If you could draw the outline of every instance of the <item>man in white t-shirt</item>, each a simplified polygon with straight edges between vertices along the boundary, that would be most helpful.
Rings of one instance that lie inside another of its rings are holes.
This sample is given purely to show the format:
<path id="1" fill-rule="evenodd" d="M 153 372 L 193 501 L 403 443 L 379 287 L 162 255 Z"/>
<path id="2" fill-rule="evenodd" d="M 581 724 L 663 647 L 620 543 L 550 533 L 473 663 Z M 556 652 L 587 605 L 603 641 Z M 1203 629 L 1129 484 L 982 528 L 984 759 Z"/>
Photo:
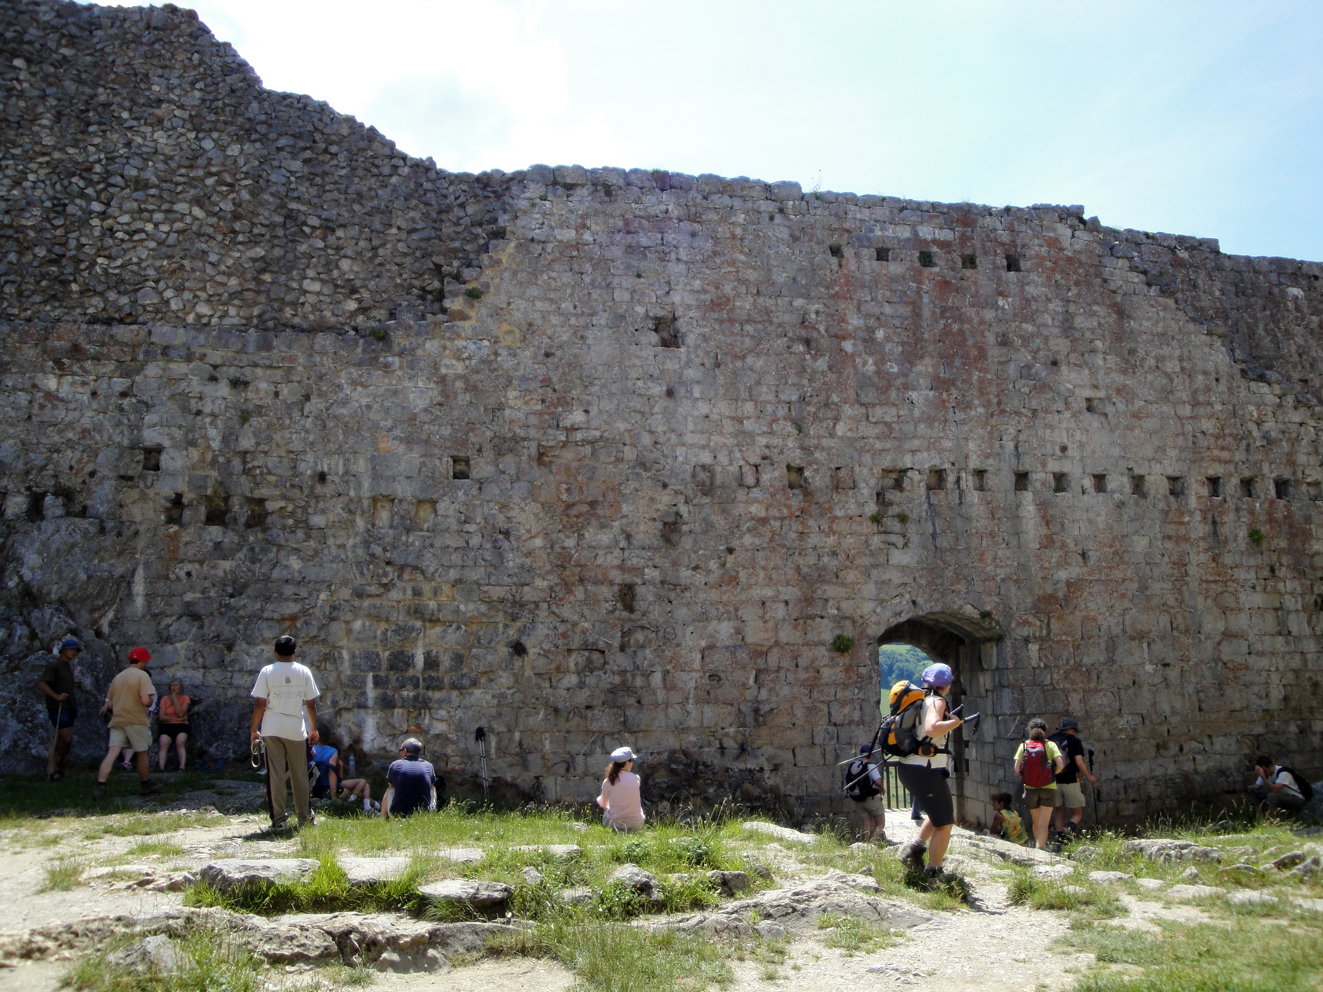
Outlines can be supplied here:
<path id="1" fill-rule="evenodd" d="M 284 829 L 287 821 L 285 775 L 289 771 L 299 825 L 306 826 L 314 822 L 310 809 L 306 741 L 318 742 L 315 701 L 320 695 L 311 670 L 293 660 L 296 650 L 295 639 L 283 635 L 274 643 L 276 661 L 261 669 L 251 694 L 255 701 L 250 739 L 255 742 L 260 736 L 265 746 L 273 831 Z"/>
<path id="2" fill-rule="evenodd" d="M 1259 776 L 1250 792 L 1257 805 L 1293 811 L 1299 809 L 1305 805 L 1306 800 L 1301 787 L 1292 770 L 1278 765 L 1267 756 L 1261 755 L 1256 758 L 1256 770 Z"/>

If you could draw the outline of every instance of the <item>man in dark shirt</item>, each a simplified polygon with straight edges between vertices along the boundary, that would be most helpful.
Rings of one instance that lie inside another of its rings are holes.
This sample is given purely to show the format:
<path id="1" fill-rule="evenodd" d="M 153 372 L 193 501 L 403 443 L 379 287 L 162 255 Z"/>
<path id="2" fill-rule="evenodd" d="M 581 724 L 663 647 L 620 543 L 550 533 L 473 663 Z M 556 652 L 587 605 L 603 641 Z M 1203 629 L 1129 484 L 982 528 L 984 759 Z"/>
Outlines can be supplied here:
<path id="1" fill-rule="evenodd" d="M 381 805 L 381 816 L 385 818 L 408 815 L 420 809 L 435 809 L 437 776 L 431 763 L 421 759 L 422 745 L 416 738 L 408 738 L 400 745 L 400 758 L 390 765 L 387 776 L 388 788 Z"/>
<path id="2" fill-rule="evenodd" d="M 81 644 L 75 638 L 67 638 L 60 645 L 59 653 L 45 665 L 37 686 L 44 695 L 49 718 L 56 731 L 54 746 L 48 761 L 47 775 L 48 781 L 60 781 L 64 778 L 68 757 L 73 741 L 73 725 L 77 715 L 76 685 L 71 662 L 81 651 Z"/>
<path id="3" fill-rule="evenodd" d="M 1079 783 L 1079 777 L 1082 773 L 1090 782 L 1091 786 L 1096 786 L 1096 779 L 1087 766 L 1085 760 L 1085 750 L 1078 738 L 1078 723 L 1073 719 L 1065 718 L 1051 738 L 1057 745 L 1065 759 L 1065 766 L 1056 776 L 1056 782 L 1062 801 L 1054 812 L 1056 830 L 1060 836 L 1066 828 L 1077 835 L 1083 818 L 1085 802 L 1083 791 Z M 1066 811 L 1070 812 L 1070 822 L 1066 823 Z"/>

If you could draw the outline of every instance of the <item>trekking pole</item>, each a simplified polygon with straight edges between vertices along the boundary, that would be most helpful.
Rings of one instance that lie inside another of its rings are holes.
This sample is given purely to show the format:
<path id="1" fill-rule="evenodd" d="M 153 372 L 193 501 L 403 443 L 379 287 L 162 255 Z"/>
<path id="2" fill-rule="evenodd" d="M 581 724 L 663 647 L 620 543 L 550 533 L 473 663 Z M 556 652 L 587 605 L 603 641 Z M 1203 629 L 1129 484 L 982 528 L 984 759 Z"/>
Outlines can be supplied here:
<path id="1" fill-rule="evenodd" d="M 1098 795 L 1097 787 L 1091 783 L 1091 789 L 1093 796 L 1093 806 L 1095 818 L 1095 826 L 1098 826 L 1098 813 L 1097 809 Z M 1094 775 L 1094 750 L 1090 748 L 1087 753 L 1090 775 Z"/>
<path id="2" fill-rule="evenodd" d="M 488 798 L 489 786 L 489 780 L 486 745 L 486 734 L 484 726 L 479 726 L 475 732 L 475 740 L 478 744 L 480 763 L 480 774 L 485 802 Z"/>
<path id="3" fill-rule="evenodd" d="M 56 773 L 56 755 L 64 701 L 60 699 L 52 739 L 48 748 L 47 763 L 47 780 L 50 781 Z"/>

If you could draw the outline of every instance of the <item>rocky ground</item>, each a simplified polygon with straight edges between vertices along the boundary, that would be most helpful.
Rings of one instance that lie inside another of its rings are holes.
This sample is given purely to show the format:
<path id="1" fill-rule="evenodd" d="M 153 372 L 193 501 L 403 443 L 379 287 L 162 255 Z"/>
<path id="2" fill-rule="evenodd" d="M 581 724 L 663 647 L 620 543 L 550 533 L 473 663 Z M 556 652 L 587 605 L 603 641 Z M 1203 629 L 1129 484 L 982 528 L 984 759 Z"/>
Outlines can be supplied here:
<path id="1" fill-rule="evenodd" d="M 1089 871 L 1087 848 L 1071 862 L 956 829 L 948 863 L 973 889 L 967 906 L 952 910 L 882 891 L 871 874 L 824 866 L 817 837 L 770 824 L 749 823 L 726 844 L 748 858 L 749 875 L 771 872 L 762 889 L 743 891 L 747 880 L 737 871 L 720 881 L 730 898 L 705 912 L 641 916 L 633 925 L 709 935 L 733 945 L 776 946 L 777 955 L 754 953 L 733 962 L 736 989 L 835 990 L 881 989 L 954 990 L 1064 989 L 1093 962 L 1092 955 L 1044 951 L 1071 926 L 1069 914 L 1011 903 L 1011 884 L 1027 875 L 1078 891 L 1106 889 L 1125 909 L 1114 923 L 1152 929 L 1154 919 L 1208 919 L 1201 902 L 1229 895 L 1236 901 L 1289 900 L 1314 913 L 1323 909 L 1321 900 L 1246 887 L 1244 877 L 1295 872 L 1306 882 L 1316 880 L 1321 846 L 1309 839 L 1269 861 L 1259 851 L 1222 840 L 1214 847 L 1181 840 L 1141 841 L 1128 853 L 1153 873 Z M 0 897 L 7 908 L 5 932 L 0 933 L 0 992 L 44 992 L 56 989 L 71 959 L 130 931 L 167 944 L 193 921 L 222 927 L 274 968 L 266 988 L 336 988 L 349 980 L 347 969 L 321 968 L 330 963 L 366 964 L 395 990 L 560 989 L 574 984 L 574 975 L 553 961 L 524 958 L 480 959 L 486 937 L 507 927 L 503 919 L 441 924 L 390 914 L 308 914 L 266 918 L 184 907 L 184 889 L 201 877 L 221 887 L 250 873 L 307 873 L 317 862 L 298 859 L 297 839 L 271 839 L 260 814 L 221 814 L 217 809 L 244 805 L 243 784 L 217 783 L 216 791 L 174 802 L 174 807 L 205 798 L 208 816 L 145 809 L 120 832 L 105 832 L 95 817 L 66 817 L 0 830 Z M 891 947 L 870 952 L 834 948 L 819 919 L 825 912 L 866 922 L 900 937 Z M 432 884 L 437 899 L 456 899 L 484 909 L 500 906 L 510 887 L 478 880 L 450 880 Z M 409 862 L 379 855 L 356 863 L 339 858 L 349 878 L 389 878 Z M 887 831 L 894 842 L 907 842 L 914 828 L 905 811 L 892 813 Z M 62 865 L 76 862 L 82 871 L 72 888 L 49 890 Z M 862 845 L 840 851 L 837 863 L 868 862 L 877 852 Z M 448 851 L 457 862 L 481 857 L 481 850 Z"/>

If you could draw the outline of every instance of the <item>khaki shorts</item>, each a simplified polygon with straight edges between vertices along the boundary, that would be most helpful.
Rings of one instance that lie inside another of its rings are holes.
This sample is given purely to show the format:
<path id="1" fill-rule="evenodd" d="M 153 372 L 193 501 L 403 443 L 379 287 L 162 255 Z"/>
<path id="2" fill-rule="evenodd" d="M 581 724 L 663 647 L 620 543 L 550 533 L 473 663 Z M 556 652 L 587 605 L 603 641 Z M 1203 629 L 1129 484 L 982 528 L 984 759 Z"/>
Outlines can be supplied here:
<path id="1" fill-rule="evenodd" d="M 152 749 L 153 743 L 149 727 L 145 725 L 134 725 L 120 728 L 111 728 L 109 732 L 109 746 L 127 748 L 137 752 L 146 752 Z"/>
<path id="2" fill-rule="evenodd" d="M 1024 788 L 1023 797 L 1029 809 L 1043 807 L 1054 808 L 1061 804 L 1060 790 L 1056 788 L 1033 788 L 1026 786 Z"/>
<path id="3" fill-rule="evenodd" d="M 862 800 L 851 800 L 853 808 L 858 814 L 876 817 L 884 817 L 886 810 L 885 801 L 883 795 L 874 795 Z"/>
<path id="4" fill-rule="evenodd" d="M 1082 809 L 1086 804 L 1083 789 L 1079 782 L 1063 783 L 1058 782 L 1057 786 L 1063 801 L 1058 805 L 1063 805 L 1069 809 Z"/>

